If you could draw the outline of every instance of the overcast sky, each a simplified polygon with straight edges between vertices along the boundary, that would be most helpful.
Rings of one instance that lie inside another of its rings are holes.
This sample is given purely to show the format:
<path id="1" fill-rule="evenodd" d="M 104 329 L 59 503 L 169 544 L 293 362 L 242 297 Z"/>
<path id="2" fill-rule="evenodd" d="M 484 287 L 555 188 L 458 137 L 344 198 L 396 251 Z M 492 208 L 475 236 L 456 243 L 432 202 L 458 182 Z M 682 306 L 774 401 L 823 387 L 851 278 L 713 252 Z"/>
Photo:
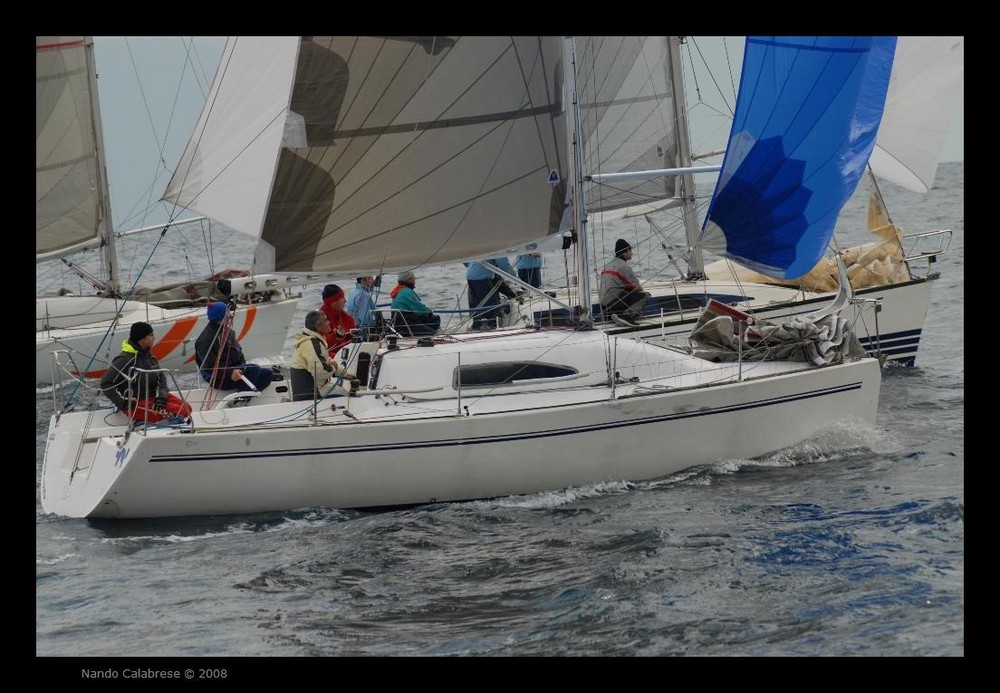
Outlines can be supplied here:
<path id="1" fill-rule="evenodd" d="M 95 53 L 99 76 L 99 90 L 115 229 L 124 230 L 164 222 L 168 213 L 162 204 L 157 212 L 143 213 L 160 197 L 197 121 L 225 42 L 224 37 L 95 37 Z M 731 111 L 742 57 L 742 37 L 696 37 L 688 42 L 691 58 L 685 58 L 686 88 L 691 109 L 689 116 L 693 152 L 703 152 L 724 147 L 729 131 Z M 964 161 L 964 106 L 959 103 L 942 161 Z M 726 65 L 736 65 L 731 72 Z"/>

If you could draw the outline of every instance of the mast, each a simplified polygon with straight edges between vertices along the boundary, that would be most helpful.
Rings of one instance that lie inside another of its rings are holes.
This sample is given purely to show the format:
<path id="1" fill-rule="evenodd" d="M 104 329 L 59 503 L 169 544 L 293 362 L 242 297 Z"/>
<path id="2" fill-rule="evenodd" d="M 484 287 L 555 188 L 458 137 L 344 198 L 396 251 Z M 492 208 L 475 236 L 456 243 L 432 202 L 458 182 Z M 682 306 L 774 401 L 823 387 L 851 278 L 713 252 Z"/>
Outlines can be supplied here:
<path id="1" fill-rule="evenodd" d="M 688 124 L 682 67 L 680 56 L 680 46 L 683 42 L 684 37 L 670 36 L 668 40 L 668 52 L 673 90 L 674 119 L 677 135 L 679 167 L 688 168 L 692 165 Z M 697 216 L 694 179 L 692 173 L 686 172 L 679 176 L 679 185 L 678 196 L 682 202 L 682 209 L 689 249 L 687 281 L 705 279 L 703 258 L 700 243 L 700 231 Z"/>
<path id="2" fill-rule="evenodd" d="M 102 267 L 106 278 L 105 283 L 107 293 L 113 296 L 118 296 L 120 288 L 119 283 L 119 271 L 114 238 L 104 150 L 103 137 L 98 94 L 96 65 L 94 57 L 94 43 L 92 37 L 86 37 L 86 59 L 91 98 L 92 121 L 95 132 L 97 168 L 97 179 L 94 183 L 97 191 L 99 201 L 98 220 L 99 234 L 101 238 Z"/>
<path id="3" fill-rule="evenodd" d="M 566 49 L 570 57 L 569 84 L 572 95 L 572 134 L 574 154 L 573 181 L 575 189 L 573 197 L 575 201 L 573 213 L 577 245 L 576 267 L 579 303 L 577 307 L 581 312 L 577 317 L 584 326 L 592 324 L 589 254 L 586 203 L 584 192 L 584 178 L 583 141 L 580 114 L 579 94 L 577 88 L 576 37 L 569 37 L 566 41 Z"/>

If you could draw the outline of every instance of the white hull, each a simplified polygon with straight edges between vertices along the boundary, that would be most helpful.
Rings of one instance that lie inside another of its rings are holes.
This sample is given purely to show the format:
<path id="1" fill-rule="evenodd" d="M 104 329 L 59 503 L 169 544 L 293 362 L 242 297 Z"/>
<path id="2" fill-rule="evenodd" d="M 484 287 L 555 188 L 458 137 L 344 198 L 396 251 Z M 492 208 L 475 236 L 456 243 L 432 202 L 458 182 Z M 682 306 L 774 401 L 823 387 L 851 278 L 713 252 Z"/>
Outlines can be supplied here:
<path id="1" fill-rule="evenodd" d="M 537 492 L 606 481 L 651 479 L 722 459 L 755 457 L 800 443 L 836 423 L 851 420 L 874 424 L 880 385 L 878 361 L 871 359 L 818 368 L 785 362 L 744 364 L 741 382 L 738 364 L 710 364 L 629 340 L 617 340 L 621 375 L 675 372 L 670 376 L 610 386 L 580 376 L 575 386 L 457 398 L 447 391 L 437 399 L 363 396 L 321 401 L 315 422 L 310 415 L 312 402 L 284 402 L 272 394 L 271 403 L 195 412 L 193 430 L 154 427 L 123 438 L 123 420 L 108 411 L 65 414 L 51 420 L 42 479 L 42 505 L 46 512 L 76 517 L 143 517 L 247 513 L 317 506 L 352 508 L 417 504 Z M 412 387 L 449 377 L 462 348 L 462 363 L 473 362 L 484 344 L 466 343 L 396 352 L 398 361 L 382 364 L 382 381 L 396 373 L 413 374 Z M 568 348 L 578 353 L 596 333 L 570 334 Z M 535 338 L 551 359 L 553 340 L 568 338 L 549 332 Z M 420 370 L 411 359 L 430 354 L 441 358 Z M 661 351 L 677 362 L 649 365 Z M 515 346 L 500 341 L 495 348 L 512 355 Z"/>
<path id="2" fill-rule="evenodd" d="M 832 300 L 834 293 L 812 293 L 780 286 L 713 280 L 686 282 L 677 280 L 668 282 L 649 282 L 642 285 L 653 297 L 648 304 L 641 327 L 626 328 L 607 322 L 601 327 L 613 334 L 637 338 L 661 344 L 684 344 L 708 299 L 712 298 L 746 311 L 749 304 L 755 317 L 772 321 L 817 311 Z M 933 278 L 921 278 L 893 285 L 854 290 L 855 298 L 865 300 L 844 312 L 862 346 L 871 355 L 884 354 L 888 362 L 912 366 L 917 353 L 923 325 L 928 309 Z M 512 304 L 512 323 L 521 320 L 520 316 L 546 324 L 546 313 L 551 309 L 559 311 L 559 306 L 534 299 L 520 306 Z M 653 305 L 658 297 L 671 302 L 661 317 Z M 873 302 L 878 300 L 882 310 L 876 315 Z M 676 310 L 676 297 L 680 297 L 683 310 Z"/>
<path id="3" fill-rule="evenodd" d="M 52 351 L 65 350 L 72 361 L 64 354 L 59 358 L 63 369 L 56 370 L 55 378 L 57 382 L 82 373 L 89 377 L 101 377 L 110 360 L 119 354 L 122 341 L 127 338 L 131 324 L 137 321 L 149 322 L 153 327 L 157 339 L 153 351 L 163 368 L 181 372 L 194 371 L 194 342 L 208 322 L 205 306 L 167 309 L 136 301 L 127 301 L 114 334 L 106 335 L 111 321 L 122 302 L 107 298 L 74 296 L 36 298 L 36 326 L 62 324 L 57 328 L 36 331 L 36 385 L 53 383 Z M 234 317 L 234 329 L 248 358 L 278 358 L 282 352 L 297 304 L 297 299 L 284 299 L 246 306 L 240 305 Z"/>

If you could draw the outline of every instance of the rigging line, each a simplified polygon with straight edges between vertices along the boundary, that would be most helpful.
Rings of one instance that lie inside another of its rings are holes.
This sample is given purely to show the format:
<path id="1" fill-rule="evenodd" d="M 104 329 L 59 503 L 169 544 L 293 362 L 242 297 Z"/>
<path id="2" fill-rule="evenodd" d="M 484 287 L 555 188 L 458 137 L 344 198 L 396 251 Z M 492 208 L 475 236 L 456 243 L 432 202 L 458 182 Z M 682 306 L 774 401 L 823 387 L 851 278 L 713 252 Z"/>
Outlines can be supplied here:
<path id="1" fill-rule="evenodd" d="M 471 213 L 477 201 L 482 195 L 486 186 L 501 158 L 501 154 L 506 148 L 514 129 L 514 121 L 513 117 L 508 121 L 502 121 L 496 128 L 501 128 L 504 122 L 509 122 L 508 129 L 500 146 L 496 148 L 492 165 L 488 168 L 476 193 L 468 202 L 465 212 L 456 222 L 451 232 L 444 238 L 442 242 L 420 266 L 429 263 L 450 241 L 459 230 Z M 536 39 L 540 49 L 536 52 L 534 62 L 525 75 L 524 63 L 512 35 L 509 39 L 509 48 L 501 52 L 489 68 L 497 65 L 507 50 L 512 50 L 520 74 L 524 91 L 521 100 L 522 107 L 517 110 L 521 111 L 526 104 L 531 112 L 535 111 L 531 95 L 530 84 L 541 60 L 540 39 Z M 490 70 L 485 70 L 476 81 L 477 82 Z M 472 89 L 471 84 L 467 92 Z"/>
<path id="2" fill-rule="evenodd" d="M 214 244 L 211 239 L 211 233 L 212 229 L 210 220 L 207 225 L 203 223 L 198 223 L 202 233 L 202 237 L 206 250 L 208 263 L 209 275 L 210 277 L 216 273 L 214 260 Z"/>
<path id="3" fill-rule="evenodd" d="M 166 169 L 163 147 L 156 129 L 155 123 L 152 117 L 148 99 L 147 99 L 128 37 L 124 37 L 125 43 L 143 104 L 159 155 L 159 163 Z M 159 176 L 159 171 L 157 171 L 151 184 L 146 202 L 146 210 L 150 205 L 150 199 L 155 181 Z M 146 218 L 144 214 L 140 225 L 145 225 Z"/>
<path id="4" fill-rule="evenodd" d="M 538 56 L 536 64 L 540 63 L 547 102 L 551 104 L 560 102 L 562 98 L 557 98 L 549 89 L 548 80 L 543 78 L 548 72 L 543 61 L 542 37 L 534 37 L 537 48 L 536 56 Z M 555 159 L 555 167 L 551 163 L 546 166 L 553 171 L 563 161 L 558 150 L 559 139 L 554 129 L 551 133 L 556 149 L 554 153 Z M 523 68 L 523 62 L 515 44 L 514 51 L 523 83 L 527 85 L 531 84 L 531 75 L 525 75 Z M 538 120 L 534 117 L 535 128 L 540 152 L 546 153 L 545 143 Z M 555 128 L 556 118 L 550 118 L 548 121 L 551 128 Z M 533 103 L 529 97 L 528 104 L 531 111 L 535 111 Z"/>
<path id="5" fill-rule="evenodd" d="M 702 102 L 700 91 L 700 84 L 698 78 L 698 74 L 693 59 L 692 51 L 689 50 L 686 52 L 688 57 L 692 79 L 694 83 L 695 91 L 697 98 L 697 102 Z M 682 44 L 687 42 L 687 37 L 680 37 Z M 701 56 L 700 48 L 698 48 L 695 42 L 695 46 Z M 693 44 L 694 43 L 693 38 L 691 38 Z"/>
<path id="6" fill-rule="evenodd" d="M 419 85 L 413 89 L 404 101 L 400 103 L 395 113 L 390 117 L 386 119 L 386 125 L 374 126 L 367 128 L 363 127 L 367 123 L 369 118 L 379 105 L 381 98 L 375 101 L 361 120 L 362 127 L 349 130 L 335 131 L 331 137 L 342 140 L 349 137 L 349 140 L 334 152 L 338 157 L 334 160 L 334 166 L 341 156 L 348 152 L 356 137 L 366 137 L 367 143 L 362 151 L 356 156 L 356 160 L 361 160 L 371 148 L 377 146 L 380 135 L 395 132 L 403 131 L 405 124 L 389 126 L 394 120 L 410 106 L 414 98 L 427 83 L 433 73 L 443 66 L 447 56 L 443 56 L 435 62 L 434 53 L 430 51 L 424 76 Z M 357 190 L 343 200 L 342 204 L 350 200 L 357 191 L 363 189 L 368 182 L 387 168 L 412 145 L 427 129 L 435 129 L 442 126 L 434 124 L 441 118 L 436 118 L 431 121 L 413 121 L 411 128 L 411 133 L 418 133 L 410 143 L 394 156 L 379 169 L 373 172 L 372 176 L 357 187 Z M 412 56 L 420 53 L 420 43 L 413 43 L 409 52 L 400 62 L 393 77 L 399 75 L 404 67 L 409 63 Z M 363 94 L 367 75 L 363 75 L 356 80 L 355 99 L 360 98 Z M 462 98 L 477 82 L 473 82 L 466 91 L 459 95 L 450 103 L 439 109 L 443 114 Z M 449 45 L 442 47 L 441 51 L 454 46 L 462 39 L 458 37 Z M 483 72 L 479 79 L 504 56 L 502 52 L 488 69 Z M 353 101 L 341 110 L 346 114 L 355 105 Z M 369 73 L 382 53 L 381 47 L 376 58 L 371 62 Z M 434 41 L 431 45 L 432 51 L 436 51 L 438 37 L 434 37 Z M 383 37 L 382 46 L 388 44 L 390 40 Z M 513 117 L 508 114 L 503 114 L 504 118 Z M 332 49 L 332 39 L 327 47 Z M 501 124 L 503 120 L 492 118 Z"/>
<path id="7" fill-rule="evenodd" d="M 877 180 L 871 168 L 870 161 L 866 165 L 869 175 L 870 181 L 876 192 L 881 209 L 884 213 L 886 218 L 890 224 L 894 224 L 889 212 L 888 208 L 884 201 L 884 198 Z M 902 251 L 902 245 L 900 242 L 900 248 Z"/>
<path id="8" fill-rule="evenodd" d="M 333 152 L 335 158 L 330 168 L 333 169 L 344 155 L 351 151 L 356 137 L 366 137 L 368 142 L 357 156 L 356 160 L 363 158 L 371 148 L 378 144 L 378 136 L 372 137 L 375 132 L 369 132 L 363 127 L 380 103 L 381 97 L 370 105 L 368 111 L 359 119 L 362 126 L 347 134 L 349 140 Z M 383 39 L 376 54 L 370 62 L 366 73 L 350 81 L 357 84 L 351 102 L 341 106 L 340 113 L 344 114 L 339 120 L 346 123 L 357 100 L 363 96 L 368 76 L 382 57 L 383 48 L 390 42 L 390 37 L 377 37 Z M 420 44 L 414 41 L 408 54 L 400 61 L 393 78 L 399 75 L 403 68 L 420 49 Z M 413 98 L 420 89 L 418 85 L 386 122 L 393 122 L 411 103 Z M 433 72 L 443 63 L 443 59 L 434 64 L 434 57 L 429 57 L 423 78 L 419 85 L 425 85 Z M 356 37 L 345 61 L 349 65 L 354 51 L 363 37 Z M 426 53 L 428 56 L 434 56 L 437 49 L 437 35 L 431 45 L 431 51 Z M 324 47 L 332 52 L 335 37 L 331 37 Z M 324 146 L 324 155 L 330 152 L 334 145 Z M 421 123 L 414 121 L 413 126 L 414 131 L 419 130 Z M 385 128 L 372 128 L 372 130 L 377 130 Z M 338 137 L 336 131 L 332 137 Z M 442 50 L 452 46 L 444 46 Z M 458 42 L 460 36 L 452 45 Z M 339 139 L 344 139 L 343 134 Z"/>
<path id="9" fill-rule="evenodd" d="M 496 121 L 496 125 L 461 150 L 456 152 L 448 159 L 442 162 L 388 197 L 371 203 L 368 208 L 360 211 L 353 217 L 344 221 L 344 224 L 350 223 L 373 209 L 378 205 L 383 204 L 394 197 L 402 194 L 411 187 L 418 184 L 429 174 L 437 171 L 451 162 L 482 141 L 488 138 L 506 123 L 509 123 L 506 136 L 498 149 L 489 173 L 485 176 L 479 190 L 471 198 L 459 201 L 449 208 L 433 213 L 437 214 L 465 205 L 470 205 L 462 217 L 436 250 L 431 251 L 425 260 L 417 264 L 414 269 L 430 264 L 436 264 L 435 257 L 440 250 L 445 247 L 460 229 L 462 222 L 471 212 L 471 203 L 483 195 L 486 183 L 499 160 L 499 153 L 503 150 L 513 131 L 513 120 L 518 115 L 514 114 L 505 120 Z M 442 113 L 459 101 L 489 72 L 492 67 L 498 64 L 509 48 L 501 52 L 487 69 L 483 70 L 481 75 L 450 103 L 440 109 Z M 380 168 L 372 173 L 372 178 L 391 165 L 421 138 L 429 130 L 425 128 L 420 130 L 410 142 Z M 378 237 L 398 230 L 402 227 L 396 227 L 371 236 L 365 239 L 328 249 L 318 256 L 335 253 L 346 247 L 364 242 L 370 242 Z M 507 181 L 486 192 L 493 192 L 531 175 L 535 175 L 543 169 L 539 168 L 524 174 L 516 179 Z M 414 223 L 425 220 L 434 214 L 409 222 Z M 434 68 L 437 69 L 444 63 L 443 57 Z M 364 187 L 363 183 L 357 187 L 355 192 L 360 192 Z M 525 84 L 525 93 L 530 96 L 530 89 Z M 354 193 L 350 194 L 341 204 L 350 199 Z M 529 74 L 535 73 L 533 67 Z M 331 229 L 330 233 L 334 232 L 338 229 Z M 531 103 L 529 98 L 526 103 Z"/>
<path id="10" fill-rule="evenodd" d="M 184 81 L 190 59 L 190 48 L 186 47 L 185 62 L 177 85 L 164 136 L 161 142 L 151 115 L 148 100 L 145 94 L 134 56 L 127 38 L 124 37 L 136 79 L 153 135 L 159 154 L 158 169 L 154 174 L 151 182 L 144 192 L 146 199 L 144 209 L 137 211 L 141 202 L 137 199 L 133 206 L 126 214 L 123 221 L 120 221 L 120 227 L 134 225 L 133 219 L 139 219 L 138 226 L 144 226 L 151 212 L 153 203 L 152 198 L 154 191 L 159 188 L 157 182 L 163 173 L 170 171 L 165 160 L 164 148 L 172 127 L 172 122 L 176 112 L 180 91 Z M 129 220 L 127 225 L 124 220 Z"/>
<path id="11" fill-rule="evenodd" d="M 593 102 L 598 102 L 599 90 L 597 82 L 596 58 L 599 48 L 594 46 L 598 37 L 588 36 L 585 41 L 584 52 L 585 56 L 590 58 L 589 77 L 592 82 L 590 86 L 593 92 Z M 601 172 L 601 140 L 599 127 L 602 120 L 595 111 L 594 117 L 593 130 L 588 140 L 596 143 L 594 153 L 597 160 L 597 171 Z M 589 249 L 591 253 L 590 265 L 591 273 L 597 276 L 598 269 L 596 246 L 596 241 Z M 587 163 L 587 151 L 584 142 L 580 142 L 577 147 L 581 154 L 580 170 L 581 175 Z M 606 246 L 606 228 L 602 216 L 600 226 L 600 236 L 602 248 Z M 576 98 L 578 105 L 578 111 L 582 112 L 583 95 L 578 86 Z M 583 208 L 581 219 L 586 219 L 584 226 L 589 228 L 591 223 L 587 209 Z M 598 187 L 598 198 L 603 208 L 603 190 Z M 589 302 L 589 298 L 585 299 L 581 296 L 579 300 L 580 305 L 585 307 Z M 621 41 L 616 50 L 616 57 L 621 51 L 625 41 Z M 596 239 L 596 234 L 591 231 L 591 237 Z M 584 229 L 577 229 L 578 233 L 582 233 Z M 584 89 L 588 85 L 583 83 Z"/>
<path id="12" fill-rule="evenodd" d="M 198 193 L 193 196 L 188 204 L 180 207 L 177 203 L 173 203 L 173 209 L 176 214 L 167 214 L 170 223 L 191 206 L 198 198 L 206 190 L 273 124 L 280 117 L 287 112 L 287 108 L 280 110 L 238 153 L 210 180 L 203 187 Z M 221 61 L 216 73 L 220 81 L 224 80 L 230 63 L 239 41 L 238 37 L 233 40 L 232 49 L 227 56 L 224 48 L 223 53 L 224 61 Z M 198 139 L 192 151 L 197 152 L 200 147 L 201 138 L 203 137 L 215 106 L 215 101 L 202 110 L 205 115 L 205 125 L 198 133 Z M 178 190 L 184 190 L 187 177 L 191 170 L 190 164 L 182 175 Z M 218 91 L 214 95 L 218 99 Z"/>
<path id="13" fill-rule="evenodd" d="M 648 263 L 647 268 L 652 267 L 651 259 L 653 254 L 656 250 L 652 235 L 644 235 L 640 239 L 638 225 L 638 216 L 633 219 L 633 233 L 635 241 L 633 247 L 639 249 L 644 241 L 648 242 L 650 247 L 645 254 L 635 254 L 635 262 L 636 266 L 641 267 L 643 263 Z M 651 281 L 656 279 L 665 273 L 666 267 L 653 271 L 651 276 L 646 277 L 646 282 Z M 647 218 L 647 220 L 652 226 L 652 221 Z"/>
<path id="14" fill-rule="evenodd" d="M 712 108 L 717 112 L 723 113 L 731 119 L 734 115 L 734 106 L 730 101 L 728 95 L 724 92 L 716 75 L 708 61 L 703 54 L 699 45 L 692 40 L 695 44 L 696 48 L 714 87 L 726 109 L 725 112 Z M 731 59 L 729 55 L 728 44 L 723 36 L 724 47 L 726 56 L 726 65 L 730 80 L 731 92 L 735 99 L 736 89 L 735 81 L 732 69 Z M 699 92 L 699 102 L 701 102 L 701 97 Z M 692 63 L 692 72 L 694 71 L 694 67 Z"/>
<path id="15" fill-rule="evenodd" d="M 490 169 L 491 173 L 499 160 L 499 153 L 506 144 L 513 130 L 513 120 L 517 114 L 505 114 L 507 120 L 498 120 L 495 125 L 466 147 L 407 185 L 402 189 L 395 192 L 385 199 L 376 201 L 370 204 L 368 208 L 360 211 L 351 219 L 345 220 L 345 224 L 352 222 L 378 205 L 386 203 L 391 198 L 401 194 L 411 187 L 418 184 L 429 174 L 437 171 L 473 147 L 489 137 L 507 122 L 511 121 L 504 142 L 497 151 L 493 165 Z M 441 249 L 446 246 L 459 230 L 463 221 L 471 212 L 471 203 L 483 195 L 485 185 L 489 177 L 488 173 L 484 178 L 481 186 L 474 196 L 469 199 L 459 201 L 450 209 L 468 204 L 469 206 L 462 218 L 457 221 L 453 229 L 443 240 L 436 250 L 431 251 L 425 260 L 417 264 L 414 269 L 430 264 L 434 264 L 434 258 Z M 477 85 L 493 67 L 497 65 L 510 48 L 510 46 L 499 53 L 493 61 L 462 93 L 457 95 L 450 103 L 440 108 L 440 113 L 444 113 L 457 103 Z M 401 156 L 418 142 L 428 130 L 427 128 L 418 128 L 419 123 L 414 123 L 414 138 L 379 169 L 373 171 L 370 180 L 392 165 Z M 451 50 L 439 60 L 433 66 L 434 71 L 439 69 L 451 54 Z M 335 253 L 347 246 L 340 246 L 327 250 L 323 254 Z M 400 107 L 400 112 L 419 91 L 419 88 L 414 90 L 407 102 Z M 394 231 L 399 229 L 390 229 L 380 234 L 368 238 L 363 242 L 368 242 L 380 235 Z M 431 73 L 429 62 L 427 74 L 420 86 L 425 84 Z M 353 192 L 339 204 L 344 204 L 352 198 L 355 193 Z M 364 189 L 364 184 L 357 186 L 355 192 L 359 192 Z M 516 181 L 509 181 L 493 190 L 498 190 L 505 185 Z M 525 92 L 530 96 L 530 90 L 525 83 Z M 375 146 L 375 137 L 368 148 Z M 426 217 L 412 221 L 422 221 Z M 529 74 L 535 72 L 533 67 Z M 511 36 L 511 47 L 514 40 Z M 455 40 L 456 45 L 461 38 Z M 532 171 L 529 175 L 539 171 Z M 517 63 L 521 64 L 519 57 Z M 357 240 L 354 244 L 362 242 Z M 526 103 L 531 103 L 529 98 Z M 522 76 L 525 71 L 521 70 Z M 335 232 L 336 228 L 330 231 Z"/>
<path id="16" fill-rule="evenodd" d="M 617 186 L 612 183 L 601 181 L 591 181 L 594 186 L 599 190 L 607 188 L 616 193 L 615 197 L 622 197 L 631 196 L 636 202 L 651 203 L 666 199 L 661 196 L 651 194 L 635 189 L 629 189 Z M 602 227 L 604 223 L 602 213 Z M 621 208 L 619 206 L 611 209 Z M 600 211 L 611 211 L 610 209 L 605 210 Z"/>
<path id="17" fill-rule="evenodd" d="M 172 124 L 180 98 L 180 94 L 189 63 L 189 55 L 186 53 L 184 66 L 179 77 L 175 91 L 174 100 L 169 115 L 161 147 L 161 157 L 160 162 L 163 167 L 163 172 L 168 172 L 169 169 L 163 155 L 163 150 L 170 135 L 169 134 L 172 128 Z M 152 189 L 155 182 L 150 187 L 150 197 L 152 197 Z M 151 207 L 149 199 L 147 200 L 147 209 Z M 159 178 L 158 174 L 155 178 Z M 144 217 L 143 226 L 145 221 Z"/>
<path id="18" fill-rule="evenodd" d="M 214 380 L 219 370 L 219 366 L 223 351 L 228 347 L 228 342 L 230 335 L 235 336 L 232 326 L 232 322 L 234 314 L 227 306 L 226 313 L 210 344 L 209 349 L 213 346 L 217 344 L 215 358 L 211 368 L 211 374 L 205 398 L 205 406 L 210 407 L 215 402 L 215 391 Z M 204 369 L 205 363 L 197 364 L 199 374 Z M 231 372 L 225 377 L 229 377 L 233 374 Z"/>
<path id="19" fill-rule="evenodd" d="M 734 116 L 733 107 L 730 103 L 727 96 L 722 90 L 719 82 L 704 56 L 699 45 L 692 38 L 692 41 L 716 91 L 717 91 L 728 111 L 727 115 L 731 118 Z M 689 61 L 694 78 L 697 84 L 697 74 L 695 68 L 691 51 L 688 51 Z M 702 99 L 699 88 L 696 87 L 698 102 L 707 105 Z M 732 69 L 730 64 L 729 66 L 728 48 L 726 52 L 727 58 L 727 64 L 729 67 L 730 77 L 732 81 Z M 718 109 L 712 108 L 712 109 L 719 113 Z M 735 94 L 735 85 L 732 90 Z"/>
<path id="20" fill-rule="evenodd" d="M 109 342 L 107 347 L 109 352 L 111 348 L 110 337 L 113 333 L 125 308 L 125 300 L 122 300 L 120 304 L 116 301 L 116 313 L 109 323 L 108 327 L 95 348 L 90 354 L 90 358 L 83 372 L 88 372 L 94 364 L 97 355 L 104 346 L 105 342 Z M 128 292 L 125 296 L 133 296 L 140 277 L 148 266 L 157 248 L 165 235 L 166 229 L 165 227 L 150 252 L 150 254 Z M 79 380 L 70 393 L 66 400 L 67 406 L 72 402 L 79 387 Z M 108 352 L 107 362 L 112 361 Z"/>
<path id="21" fill-rule="evenodd" d="M 723 46 L 726 57 L 726 64 L 729 72 L 731 89 L 733 94 L 736 95 L 736 89 L 735 78 L 733 72 L 732 60 L 729 54 L 729 46 L 727 38 L 723 36 Z"/>
<path id="22" fill-rule="evenodd" d="M 654 67 L 649 58 L 646 49 L 651 37 L 645 37 L 640 41 L 637 58 L 633 64 L 638 64 L 638 58 L 641 57 L 645 67 L 646 83 L 651 86 L 652 92 L 656 94 Z M 664 113 L 664 105 L 662 99 L 657 99 L 654 112 L 659 118 L 665 138 L 671 129 L 671 124 L 675 133 L 677 126 L 673 114 L 668 115 Z M 638 199 L 647 199 L 651 201 L 662 199 L 662 195 L 655 197 L 646 193 L 638 192 L 645 185 L 641 184 L 632 189 L 620 188 L 612 186 L 607 189 L 617 192 L 617 197 L 631 195 Z M 606 245 L 606 239 L 605 235 L 606 225 L 602 215 L 601 222 L 601 237 L 602 245 Z M 599 196 L 603 203 L 605 190 L 598 186 Z M 664 42 L 662 49 L 667 50 L 666 41 L 670 40 L 660 37 L 656 39 Z M 676 84 L 671 90 L 671 97 L 676 99 Z M 594 265 L 596 269 L 596 243 L 594 253 Z"/>
<path id="23" fill-rule="evenodd" d="M 670 233 L 661 233 L 666 232 L 666 228 L 660 228 L 653 222 L 651 214 L 646 214 L 645 218 L 654 235 L 659 239 L 661 248 L 666 255 L 668 262 L 677 272 L 679 277 L 683 277 L 685 273 L 679 265 L 677 259 L 678 259 L 688 262 L 690 253 L 686 253 L 670 240 Z M 666 273 L 667 268 L 665 265 L 662 270 L 655 272 L 652 279 Z M 651 235 L 650 242 L 654 241 Z M 675 260 L 674 254 L 678 255 Z"/>
<path id="24" fill-rule="evenodd" d="M 197 46 L 194 36 L 191 36 L 189 47 L 182 36 L 181 39 L 185 45 L 186 53 L 189 57 L 193 54 L 195 59 L 192 62 L 193 74 L 203 100 L 207 99 L 207 85 L 211 85 L 209 79 L 199 52 Z M 201 81 L 204 80 L 204 85 Z M 198 71 L 200 69 L 200 76 Z"/>

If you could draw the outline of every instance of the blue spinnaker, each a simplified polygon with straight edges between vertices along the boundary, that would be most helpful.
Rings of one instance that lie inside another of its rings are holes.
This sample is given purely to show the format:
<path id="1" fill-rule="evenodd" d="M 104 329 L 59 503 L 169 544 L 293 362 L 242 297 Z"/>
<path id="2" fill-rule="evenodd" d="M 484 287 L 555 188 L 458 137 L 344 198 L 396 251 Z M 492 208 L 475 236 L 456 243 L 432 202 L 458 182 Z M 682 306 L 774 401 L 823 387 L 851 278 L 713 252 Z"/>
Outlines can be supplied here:
<path id="1" fill-rule="evenodd" d="M 793 279 L 810 271 L 823 255 L 833 234 L 838 214 L 855 189 L 873 149 L 883 111 L 897 37 L 844 36 L 804 37 L 748 37 L 734 121 L 723 165 L 702 233 L 703 247 L 774 278 Z"/>

